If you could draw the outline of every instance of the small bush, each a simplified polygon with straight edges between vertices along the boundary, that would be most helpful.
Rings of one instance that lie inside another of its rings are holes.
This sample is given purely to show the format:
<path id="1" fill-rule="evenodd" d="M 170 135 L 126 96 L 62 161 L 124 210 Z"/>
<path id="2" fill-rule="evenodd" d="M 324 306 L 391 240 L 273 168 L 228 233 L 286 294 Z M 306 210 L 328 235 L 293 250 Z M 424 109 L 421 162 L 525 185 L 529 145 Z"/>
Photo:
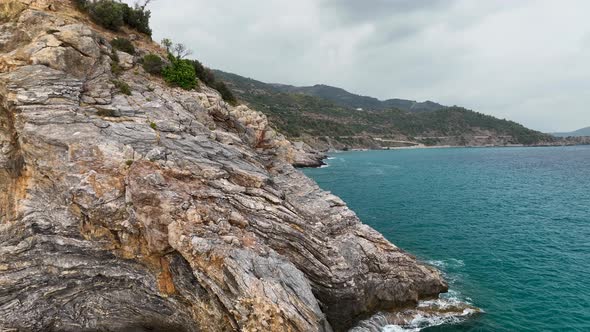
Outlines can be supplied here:
<path id="1" fill-rule="evenodd" d="M 102 108 L 98 108 L 97 106 L 97 115 L 103 117 L 113 117 L 116 115 L 114 110 L 110 109 Z"/>
<path id="2" fill-rule="evenodd" d="M 109 55 L 112 61 L 111 64 L 111 71 L 115 76 L 119 76 L 123 71 L 123 69 L 120 65 L 119 62 L 120 60 L 116 52 L 114 52 Z"/>
<path id="3" fill-rule="evenodd" d="M 162 72 L 165 80 L 169 83 L 173 85 L 178 86 L 186 90 L 194 89 L 197 85 L 196 76 L 195 70 L 190 61 L 182 59 L 178 59 L 174 56 L 170 56 L 171 65 L 164 68 Z"/>
<path id="4" fill-rule="evenodd" d="M 120 76 L 123 71 L 123 69 L 117 61 L 113 61 L 112 63 L 111 61 L 111 72 L 116 76 Z"/>
<path id="5" fill-rule="evenodd" d="M 161 75 L 164 67 L 164 63 L 161 57 L 156 54 L 151 53 L 143 57 L 143 67 L 145 71 L 153 75 Z"/>
<path id="6" fill-rule="evenodd" d="M 111 46 L 112 44 L 113 49 L 125 52 L 132 55 L 135 54 L 135 48 L 133 44 L 129 40 L 125 38 L 117 37 L 111 41 Z"/>
<path id="7" fill-rule="evenodd" d="M 113 52 L 109 55 L 112 61 L 115 62 L 119 63 L 120 60 L 117 53 L 115 52 Z"/>
<path id="8" fill-rule="evenodd" d="M 124 23 L 123 10 L 124 4 L 119 3 L 112 0 L 99 0 L 91 3 L 87 2 L 87 8 L 88 12 L 93 21 L 102 26 L 106 28 L 111 30 L 118 31 L 122 27 Z"/>
<path id="9" fill-rule="evenodd" d="M 75 6 L 81 11 L 87 11 L 88 9 L 89 3 L 88 5 L 88 0 L 73 0 Z"/>
<path id="10" fill-rule="evenodd" d="M 158 129 L 157 128 L 157 126 L 155 122 L 150 122 L 150 127 L 154 130 Z"/>
<path id="11" fill-rule="evenodd" d="M 116 88 L 118 88 L 120 92 L 126 95 L 131 95 L 131 91 L 130 86 L 126 83 L 120 80 L 113 80 L 113 84 L 114 84 Z"/>
<path id="12" fill-rule="evenodd" d="M 209 86 L 213 86 L 216 80 L 214 75 L 213 72 L 204 66 L 197 60 L 191 60 L 191 64 L 194 66 L 197 77 L 204 83 Z"/>
<path id="13" fill-rule="evenodd" d="M 237 100 L 231 91 L 224 82 L 220 81 L 219 81 L 215 83 L 213 87 L 220 93 L 223 99 L 223 100 L 227 102 L 233 106 L 237 106 Z"/>
<path id="14" fill-rule="evenodd" d="M 132 8 L 128 5 L 124 3 L 111 0 L 73 0 L 76 7 L 81 11 L 88 13 L 92 20 L 96 23 L 110 30 L 118 31 L 124 25 L 151 36 L 152 32 L 149 26 L 149 22 L 152 12 L 146 9 L 147 2 L 141 6 L 137 4 Z"/>
<path id="15" fill-rule="evenodd" d="M 230 104 L 235 106 L 237 104 L 237 100 L 231 91 L 224 82 L 217 80 L 213 72 L 208 68 L 204 66 L 197 60 L 190 60 L 191 63 L 195 69 L 196 74 L 200 81 L 213 88 L 217 90 L 221 95 L 224 100 Z"/>
<path id="16" fill-rule="evenodd" d="M 149 25 L 151 15 L 151 11 L 145 9 L 145 6 L 141 6 L 135 3 L 134 9 L 124 4 L 123 16 L 124 22 L 130 27 L 138 31 L 146 34 L 151 37 L 152 31 Z"/>

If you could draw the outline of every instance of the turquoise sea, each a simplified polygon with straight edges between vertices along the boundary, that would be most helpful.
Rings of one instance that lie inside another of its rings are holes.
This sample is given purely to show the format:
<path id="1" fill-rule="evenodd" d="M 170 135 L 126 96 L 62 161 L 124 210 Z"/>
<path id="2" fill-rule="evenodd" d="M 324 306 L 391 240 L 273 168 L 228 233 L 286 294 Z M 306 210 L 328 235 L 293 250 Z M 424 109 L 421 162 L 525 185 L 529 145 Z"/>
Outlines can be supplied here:
<path id="1" fill-rule="evenodd" d="M 343 198 L 363 221 L 384 234 L 391 242 L 444 271 L 453 295 L 482 308 L 486 313 L 459 324 L 428 327 L 421 331 L 590 331 L 590 146 L 573 147 L 503 148 L 463 148 L 346 152 L 331 154 L 327 167 L 303 170 L 306 174 L 316 180 L 321 187 Z M 390 326 L 383 330 L 400 330 Z"/>

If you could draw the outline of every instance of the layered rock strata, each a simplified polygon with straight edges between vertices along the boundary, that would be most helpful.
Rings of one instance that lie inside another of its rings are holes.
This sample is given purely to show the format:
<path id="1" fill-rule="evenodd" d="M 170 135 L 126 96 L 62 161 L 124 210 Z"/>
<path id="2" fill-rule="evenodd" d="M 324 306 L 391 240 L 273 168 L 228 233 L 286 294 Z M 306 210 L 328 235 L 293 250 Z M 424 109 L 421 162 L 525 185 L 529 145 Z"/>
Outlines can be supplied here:
<path id="1" fill-rule="evenodd" d="M 112 34 L 93 25 L 66 1 L 17 1 L 0 23 L 0 328 L 28 331 L 94 331 L 153 330 L 168 331 L 343 331 L 374 312 L 415 305 L 419 299 L 435 297 L 447 287 L 437 271 L 422 264 L 366 225 L 337 197 L 323 190 L 293 167 L 318 159 L 306 147 L 293 145 L 269 126 L 265 116 L 244 106 L 233 107 L 225 103 L 217 92 L 203 85 L 195 92 L 168 87 L 162 80 L 145 73 L 137 61 L 144 53 L 162 50 L 142 36 L 135 42 L 139 55 L 125 56 L 127 65 L 119 78 L 111 74 Z M 121 94 L 113 83 L 114 78 L 130 85 L 131 95 Z"/>

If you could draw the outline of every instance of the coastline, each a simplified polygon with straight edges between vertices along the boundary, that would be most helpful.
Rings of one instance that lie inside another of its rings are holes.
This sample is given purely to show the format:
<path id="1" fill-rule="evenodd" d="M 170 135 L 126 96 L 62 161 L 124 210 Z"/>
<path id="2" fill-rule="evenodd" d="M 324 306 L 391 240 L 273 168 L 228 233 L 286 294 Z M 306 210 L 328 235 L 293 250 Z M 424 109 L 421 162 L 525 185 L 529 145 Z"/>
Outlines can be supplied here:
<path id="1" fill-rule="evenodd" d="M 381 151 L 394 150 L 407 150 L 430 149 L 444 149 L 467 148 L 517 148 L 528 147 L 532 148 L 549 147 L 589 146 L 590 144 L 583 143 L 581 144 L 562 144 L 558 145 L 552 144 L 525 145 L 523 144 L 501 145 L 484 145 L 464 146 L 442 145 L 429 146 L 423 145 L 418 145 L 402 147 L 385 147 L 380 149 L 362 148 L 354 148 L 346 150 L 342 150 L 332 149 L 325 151 L 315 153 L 312 158 L 306 158 L 304 162 L 297 162 L 292 164 L 296 169 L 313 168 L 320 168 L 330 166 L 325 162 L 330 159 L 330 154 L 338 153 L 353 152 Z"/>
<path id="2" fill-rule="evenodd" d="M 370 151 L 393 150 L 402 150 L 425 149 L 438 149 L 461 148 L 510 148 L 529 147 L 533 148 L 542 147 L 556 147 L 579 146 L 585 146 L 590 144 L 580 143 L 582 144 L 548 144 L 526 145 L 522 144 L 502 145 L 472 145 L 468 146 L 458 145 L 437 145 L 431 146 L 423 145 L 419 145 L 403 147 L 384 147 L 379 149 L 367 148 L 353 148 L 346 150 L 339 150 L 335 149 L 326 151 L 325 153 L 336 153 L 349 152 L 353 151 L 355 152 Z"/>

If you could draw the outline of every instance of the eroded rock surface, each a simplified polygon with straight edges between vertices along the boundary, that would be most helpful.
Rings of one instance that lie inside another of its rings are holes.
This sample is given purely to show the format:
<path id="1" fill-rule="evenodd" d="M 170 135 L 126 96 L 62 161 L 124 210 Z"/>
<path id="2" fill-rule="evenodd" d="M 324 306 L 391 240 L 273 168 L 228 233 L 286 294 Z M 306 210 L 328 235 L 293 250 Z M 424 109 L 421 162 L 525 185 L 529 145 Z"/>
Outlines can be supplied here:
<path id="1" fill-rule="evenodd" d="M 233 107 L 225 103 L 217 92 L 204 86 L 198 92 L 169 88 L 162 80 L 146 74 L 134 59 L 126 58 L 125 72 L 118 78 L 131 86 L 132 95 L 123 95 L 112 85 L 110 34 L 80 18 L 67 1 L 28 1 L 11 20 L 0 24 L 0 328 L 13 328 L 25 331 L 164 330 L 191 331 L 343 331 L 377 311 L 415 305 L 419 299 L 435 297 L 447 287 L 436 270 L 421 264 L 366 225 L 337 197 L 324 191 L 292 166 L 316 160 L 306 147 L 294 145 L 270 127 L 265 116 L 245 106 Z"/>

